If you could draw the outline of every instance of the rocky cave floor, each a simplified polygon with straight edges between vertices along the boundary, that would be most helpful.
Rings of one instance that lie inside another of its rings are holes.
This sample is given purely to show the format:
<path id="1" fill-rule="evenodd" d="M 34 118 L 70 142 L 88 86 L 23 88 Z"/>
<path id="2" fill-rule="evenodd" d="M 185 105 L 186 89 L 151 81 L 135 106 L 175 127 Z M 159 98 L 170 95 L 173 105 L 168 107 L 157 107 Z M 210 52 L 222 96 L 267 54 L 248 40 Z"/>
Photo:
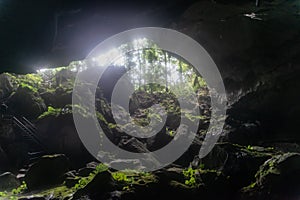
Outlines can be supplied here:
<path id="1" fill-rule="evenodd" d="M 224 129 L 224 133 L 209 155 L 202 159 L 195 157 L 201 147 L 210 118 L 210 98 L 206 87 L 199 90 L 198 104 L 201 108 L 200 127 L 196 137 L 186 153 L 172 164 L 162 169 L 151 172 L 143 172 L 143 166 L 138 159 L 129 160 L 115 159 L 110 164 L 110 168 L 94 160 L 84 148 L 78 136 L 73 122 L 71 100 L 75 72 L 70 66 L 53 69 L 42 73 L 21 75 L 5 73 L 0 75 L 1 90 L 7 97 L 5 102 L 8 107 L 2 116 L 1 125 L 1 160 L 0 191 L 1 199 L 149 199 L 182 198 L 197 199 L 201 198 L 209 199 L 297 199 L 299 195 L 299 187 L 300 145 L 293 141 L 267 140 L 263 144 L 261 138 L 261 125 L 256 121 L 240 121 L 230 116 L 234 107 L 229 110 Z M 137 123 L 147 124 L 145 109 L 155 102 L 167 106 L 168 114 L 165 130 L 147 140 L 134 139 L 127 135 L 122 135 L 122 131 L 115 125 L 114 119 L 121 119 L 125 116 L 122 110 L 113 119 L 110 106 L 101 94 L 101 89 L 98 97 L 96 97 L 97 118 L 100 124 L 106 127 L 106 134 L 115 145 L 126 150 L 139 153 L 159 149 L 173 138 L 172 131 L 178 128 L 180 117 L 179 112 L 184 112 L 183 117 L 192 121 L 198 118 L 178 109 L 174 95 L 163 93 L 151 94 L 141 91 L 134 94 L 130 106 Z M 33 133 L 39 138 L 40 144 L 32 138 L 25 138 L 22 130 L 12 118 L 11 114 L 21 121 L 21 116 L 34 123 L 31 128 L 39 131 Z M 133 170 L 115 171 L 114 167 L 132 164 L 141 170 Z M 82 107 L 76 111 L 84 118 L 90 118 L 89 112 Z M 249 140 L 255 136 L 256 142 Z"/>

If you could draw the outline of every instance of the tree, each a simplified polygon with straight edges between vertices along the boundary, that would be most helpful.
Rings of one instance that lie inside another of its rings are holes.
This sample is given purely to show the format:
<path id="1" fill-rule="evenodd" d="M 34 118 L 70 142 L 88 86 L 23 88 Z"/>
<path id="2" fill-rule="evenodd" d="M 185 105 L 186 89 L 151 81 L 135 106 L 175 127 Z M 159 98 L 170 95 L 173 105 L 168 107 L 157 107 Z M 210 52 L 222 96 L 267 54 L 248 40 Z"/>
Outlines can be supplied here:
<path id="1" fill-rule="evenodd" d="M 192 65 L 191 65 L 181 57 L 171 52 L 168 52 L 159 48 L 158 46 L 151 41 L 144 38 L 145 39 L 138 39 L 131 43 L 122 45 L 119 49 L 124 52 L 126 69 L 131 71 L 129 75 L 131 79 L 131 82 L 135 87 L 137 89 L 152 93 L 157 90 L 161 90 L 162 87 L 164 87 L 167 93 L 171 87 L 178 88 L 178 90 L 183 92 L 184 88 L 180 87 L 186 83 L 187 83 L 195 89 L 195 91 L 200 87 L 205 86 L 204 81 L 198 73 L 194 69 Z M 147 79 L 151 82 L 159 80 L 160 82 L 164 82 L 164 86 L 156 84 L 145 84 Z"/>

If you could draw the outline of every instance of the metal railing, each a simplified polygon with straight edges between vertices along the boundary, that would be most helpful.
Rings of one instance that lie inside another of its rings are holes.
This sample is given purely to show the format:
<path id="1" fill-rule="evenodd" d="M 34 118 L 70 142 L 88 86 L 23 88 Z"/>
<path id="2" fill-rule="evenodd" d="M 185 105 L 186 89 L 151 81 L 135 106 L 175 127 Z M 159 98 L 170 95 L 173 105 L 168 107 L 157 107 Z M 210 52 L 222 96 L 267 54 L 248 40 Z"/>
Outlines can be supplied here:
<path id="1" fill-rule="evenodd" d="M 47 149 L 46 148 L 45 146 L 37 136 L 37 129 L 29 120 L 24 117 L 18 118 L 14 116 L 12 116 L 12 123 L 18 127 L 22 132 L 22 136 L 24 139 L 32 141 L 39 146 L 40 151 L 38 152 L 43 152 Z M 29 152 L 29 155 L 33 155 L 37 154 L 37 152 Z"/>

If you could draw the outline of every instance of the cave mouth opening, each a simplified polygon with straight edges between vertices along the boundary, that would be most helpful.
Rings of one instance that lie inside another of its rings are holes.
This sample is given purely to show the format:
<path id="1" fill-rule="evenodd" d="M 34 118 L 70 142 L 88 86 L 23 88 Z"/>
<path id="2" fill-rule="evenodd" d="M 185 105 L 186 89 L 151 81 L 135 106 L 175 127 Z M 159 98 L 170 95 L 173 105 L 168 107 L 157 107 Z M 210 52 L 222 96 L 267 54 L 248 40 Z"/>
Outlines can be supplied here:
<path id="1" fill-rule="evenodd" d="M 128 117 L 132 118 L 132 122 L 136 125 L 142 127 L 142 130 L 147 131 L 146 127 L 150 125 L 152 120 L 163 122 L 163 113 L 166 112 L 166 117 L 165 124 L 156 135 L 148 138 L 134 137 L 134 138 L 147 145 L 147 150 L 154 151 L 159 149 L 170 142 L 174 137 L 183 117 L 187 118 L 193 122 L 200 120 L 197 135 L 204 136 L 209 126 L 211 112 L 211 108 L 209 90 L 206 81 L 188 61 L 175 53 L 163 50 L 156 44 L 145 38 L 135 40 L 131 43 L 124 44 L 107 52 L 107 54 L 91 58 L 92 66 L 101 68 L 101 61 L 111 59 L 111 57 L 115 57 L 104 71 L 98 83 L 98 88 L 96 95 L 96 111 L 102 115 L 100 122 L 101 126 L 105 126 L 106 134 L 114 144 L 124 148 L 126 150 L 132 151 L 127 143 L 133 138 L 130 134 L 122 132 L 121 126 L 128 126 L 124 121 L 122 125 L 117 123 Z M 190 110 L 181 109 L 178 99 L 191 103 Z M 193 109 L 200 109 L 200 115 L 195 116 L 191 114 Z M 114 106 L 120 106 L 117 113 L 111 112 Z M 161 105 L 160 110 L 153 110 L 153 105 Z M 194 94 L 195 99 L 188 99 Z M 127 102 L 129 105 L 125 106 L 123 101 Z M 104 109 L 103 104 L 110 109 Z M 114 91 L 116 86 L 118 86 L 117 92 Z M 130 100 L 123 99 L 124 96 Z M 137 131 L 132 129 L 131 131 Z"/>

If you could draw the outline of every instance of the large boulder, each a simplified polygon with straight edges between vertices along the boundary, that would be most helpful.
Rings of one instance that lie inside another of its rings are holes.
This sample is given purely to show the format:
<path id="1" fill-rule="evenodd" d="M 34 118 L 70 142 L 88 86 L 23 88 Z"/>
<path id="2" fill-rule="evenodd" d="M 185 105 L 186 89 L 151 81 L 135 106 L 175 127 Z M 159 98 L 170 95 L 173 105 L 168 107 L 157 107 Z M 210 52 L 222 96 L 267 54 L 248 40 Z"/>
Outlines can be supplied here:
<path id="1" fill-rule="evenodd" d="M 251 181 L 259 168 L 266 160 L 271 158 L 276 152 L 271 148 L 266 148 L 255 146 L 241 146 L 236 144 L 226 143 L 218 143 L 209 154 L 200 161 L 204 166 L 206 168 L 210 169 L 221 170 L 225 175 L 230 177 L 230 181 L 232 185 L 235 189 L 248 185 Z"/>
<path id="2" fill-rule="evenodd" d="M 15 188 L 19 187 L 21 185 L 20 181 L 16 178 L 16 176 L 9 172 L 7 172 L 0 175 L 0 191 L 10 191 Z"/>
<path id="3" fill-rule="evenodd" d="M 62 108 L 67 105 L 72 103 L 72 87 L 63 86 L 59 86 L 61 87 L 57 87 L 54 91 L 47 91 L 43 92 L 40 94 L 42 98 L 47 106 L 51 106 L 59 108 Z"/>
<path id="4" fill-rule="evenodd" d="M 98 197 L 94 199 L 103 199 L 105 194 L 109 193 L 107 192 L 112 192 L 115 188 L 115 184 L 111 173 L 110 172 L 106 170 L 107 171 L 103 171 L 96 174 L 93 178 L 87 185 L 80 189 L 76 191 L 73 198 L 78 199 L 80 199 L 80 197 L 88 195 L 90 196 L 94 196 Z"/>
<path id="5" fill-rule="evenodd" d="M 29 190 L 33 190 L 57 184 L 63 183 L 64 178 L 64 174 L 69 171 L 70 165 L 68 158 L 64 155 L 60 154 L 55 154 L 57 155 L 52 155 L 44 156 L 37 161 L 37 162 L 30 166 L 25 176 L 25 181 Z"/>
<path id="6" fill-rule="evenodd" d="M 273 199 L 277 200 L 284 199 L 298 199 L 300 195 L 300 190 L 299 192 L 300 185 L 299 181 L 300 177 L 300 154 L 296 153 L 284 153 L 286 154 L 277 155 L 268 160 L 263 164 L 255 175 L 256 181 L 247 187 L 243 188 L 241 195 L 243 199 L 258 199 L 256 198 L 265 199 Z"/>
<path id="7" fill-rule="evenodd" d="M 24 116 L 30 119 L 35 119 L 44 112 L 46 111 L 46 107 L 43 100 L 40 96 L 36 89 L 30 86 L 24 85 L 20 85 L 14 94 L 12 95 L 7 104 L 8 104 L 9 110 L 18 115 Z"/>
<path id="8" fill-rule="evenodd" d="M 67 110 L 66 108 L 59 111 L 56 112 L 58 113 L 45 115 L 45 117 L 41 118 L 37 121 L 36 125 L 39 131 L 37 135 L 42 140 L 49 151 L 59 153 L 65 154 L 69 158 L 71 163 L 75 166 L 80 167 L 84 166 L 84 164 L 93 160 L 93 159 L 84 147 L 80 139 L 75 126 L 71 110 Z M 63 113 L 64 110 L 67 113 Z"/>
<path id="9" fill-rule="evenodd" d="M 2 73 L 4 74 L 0 74 L 0 99 L 2 99 L 8 97 L 13 91 L 15 87 L 14 82 L 14 80 L 12 76 L 6 73 Z"/>

